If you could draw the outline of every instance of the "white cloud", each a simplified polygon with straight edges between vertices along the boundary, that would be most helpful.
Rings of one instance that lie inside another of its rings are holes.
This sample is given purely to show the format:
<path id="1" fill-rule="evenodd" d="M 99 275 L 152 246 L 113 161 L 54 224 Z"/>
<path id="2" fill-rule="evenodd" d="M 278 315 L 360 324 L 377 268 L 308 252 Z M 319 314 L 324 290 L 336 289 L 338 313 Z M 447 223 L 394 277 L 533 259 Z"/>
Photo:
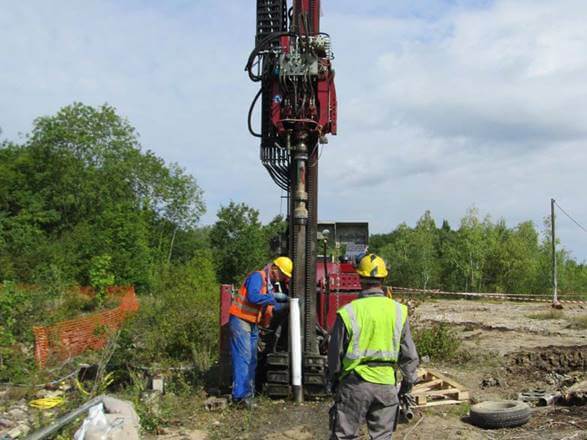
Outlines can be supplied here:
<path id="1" fill-rule="evenodd" d="M 587 205 L 584 201 L 587 129 L 587 33 L 583 22 L 587 12 L 587 3 L 578 0 L 442 1 L 411 2 L 327 0 L 324 5 L 323 30 L 332 34 L 339 99 L 339 134 L 324 147 L 321 163 L 320 217 L 371 221 L 372 231 L 388 231 L 404 220 L 413 224 L 426 209 L 456 225 L 468 207 L 474 204 L 495 218 L 505 217 L 511 225 L 530 218 L 540 225 L 551 195 L 580 220 L 587 221 Z M 60 107 L 76 100 L 91 104 L 112 103 L 137 127 L 144 145 L 170 161 L 178 161 L 196 176 L 205 190 L 209 211 L 204 221 L 212 222 L 217 208 L 232 199 L 260 208 L 266 220 L 279 212 L 280 193 L 259 162 L 257 140 L 247 134 L 245 116 L 257 85 L 251 84 L 242 68 L 253 43 L 255 26 L 254 4 L 240 0 L 184 2 L 125 1 L 10 2 L 0 14 L 0 123 L 4 136 L 15 140 L 18 132 L 27 132 L 36 116 L 54 113 Z M 587 258 L 587 235 L 561 217 L 559 222 L 562 242 L 580 258 Z"/>
<path id="2" fill-rule="evenodd" d="M 551 196 L 567 200 L 577 217 L 587 219 L 587 211 L 582 194 L 587 180 L 585 176 L 587 129 L 584 123 L 587 116 L 587 32 L 582 21 L 587 12 L 587 4 L 581 2 L 501 1 L 479 9 L 455 8 L 434 19 L 399 19 L 385 15 L 360 19 L 349 16 L 340 19 L 346 32 L 362 43 L 358 54 L 357 44 L 344 46 L 336 44 L 339 92 L 346 102 L 341 99 L 340 137 L 332 142 L 323 160 L 323 190 L 334 199 L 342 185 L 345 203 L 326 200 L 328 208 L 337 211 L 328 218 L 350 214 L 355 219 L 369 218 L 374 230 L 385 231 L 404 220 L 413 223 L 428 208 L 439 218 L 448 218 L 455 226 L 468 207 L 474 204 L 495 218 L 504 217 L 512 224 L 531 218 L 540 226 Z M 587 235 L 561 218 L 560 225 L 563 244 L 581 258 L 587 258 Z"/>

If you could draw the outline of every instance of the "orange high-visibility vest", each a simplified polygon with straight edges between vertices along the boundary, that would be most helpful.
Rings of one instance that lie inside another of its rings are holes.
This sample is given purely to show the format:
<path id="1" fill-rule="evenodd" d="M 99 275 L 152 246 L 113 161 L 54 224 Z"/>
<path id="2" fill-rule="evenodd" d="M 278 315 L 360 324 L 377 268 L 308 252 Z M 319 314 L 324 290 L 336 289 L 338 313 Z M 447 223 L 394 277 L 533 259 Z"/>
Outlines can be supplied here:
<path id="1" fill-rule="evenodd" d="M 263 311 L 263 306 L 250 303 L 247 298 L 246 278 L 239 290 L 238 294 L 233 298 L 229 313 L 243 320 L 256 324 L 260 322 Z M 262 281 L 261 294 L 267 294 L 267 287 L 266 274 L 262 271 L 258 271 L 262 277 Z M 247 276 L 248 278 L 252 273 Z"/>

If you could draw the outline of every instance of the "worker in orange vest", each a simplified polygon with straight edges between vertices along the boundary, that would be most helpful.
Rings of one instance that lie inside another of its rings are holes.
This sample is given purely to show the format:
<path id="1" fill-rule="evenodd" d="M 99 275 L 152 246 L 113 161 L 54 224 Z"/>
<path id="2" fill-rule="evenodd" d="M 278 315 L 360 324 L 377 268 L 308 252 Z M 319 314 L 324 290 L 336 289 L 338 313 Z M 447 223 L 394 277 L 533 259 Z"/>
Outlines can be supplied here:
<path id="1" fill-rule="evenodd" d="M 259 330 L 259 324 L 263 322 L 272 309 L 278 312 L 288 308 L 287 296 L 282 293 L 274 291 L 274 284 L 286 285 L 291 277 L 293 269 L 293 263 L 290 258 L 283 256 L 277 258 L 263 269 L 249 274 L 233 299 L 230 311 L 229 325 L 231 333 L 231 346 L 233 381 L 232 393 L 233 403 L 249 408 L 253 406 L 252 400 L 255 389 L 255 379 L 257 360 L 257 345 Z"/>

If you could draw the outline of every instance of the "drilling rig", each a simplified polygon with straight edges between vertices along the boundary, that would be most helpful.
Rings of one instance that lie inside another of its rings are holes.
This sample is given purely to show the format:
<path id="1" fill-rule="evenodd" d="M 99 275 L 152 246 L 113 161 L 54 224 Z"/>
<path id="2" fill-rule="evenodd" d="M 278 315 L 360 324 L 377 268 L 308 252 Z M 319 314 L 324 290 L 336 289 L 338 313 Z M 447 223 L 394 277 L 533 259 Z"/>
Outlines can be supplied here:
<path id="1" fill-rule="evenodd" d="M 333 57 L 330 36 L 320 30 L 321 0 L 257 0 L 255 45 L 245 65 L 245 70 L 252 81 L 260 83 L 260 88 L 253 100 L 248 113 L 248 127 L 251 134 L 260 139 L 260 159 L 272 179 L 286 193 L 288 203 L 286 252 L 294 262 L 294 271 L 288 290 L 291 297 L 300 299 L 303 393 L 307 396 L 324 394 L 327 389 L 327 364 L 325 355 L 328 329 L 334 321 L 336 309 L 355 298 L 361 286 L 352 265 L 327 262 L 324 254 L 322 262 L 317 264 L 318 187 L 319 145 L 327 143 L 327 135 L 337 133 L 337 104 L 334 80 Z M 286 337 L 286 344 L 271 343 L 262 351 L 258 370 L 263 377 L 257 377 L 258 384 L 263 383 L 264 390 L 269 396 L 282 397 L 290 395 L 290 355 Z M 226 367 L 228 309 L 230 305 L 232 286 L 221 287 L 221 359 Z M 260 131 L 254 130 L 252 118 L 260 104 Z"/>
<path id="2" fill-rule="evenodd" d="M 252 104 L 249 112 L 248 125 L 252 135 L 260 138 L 261 161 L 274 181 L 288 196 L 288 252 L 295 266 L 289 294 L 299 300 L 302 323 L 303 376 L 307 386 L 324 386 L 326 359 L 320 354 L 316 334 L 316 271 L 318 159 L 319 143 L 327 143 L 326 134 L 336 134 L 336 96 L 332 63 L 333 57 L 329 35 L 320 31 L 320 0 L 294 0 L 290 8 L 286 0 L 257 0 L 257 24 L 255 46 L 247 61 L 245 69 L 252 81 L 261 82 L 261 87 Z M 261 133 L 256 133 L 252 127 L 252 114 L 258 99 L 261 99 Z M 279 363 L 276 358 L 268 362 Z"/>

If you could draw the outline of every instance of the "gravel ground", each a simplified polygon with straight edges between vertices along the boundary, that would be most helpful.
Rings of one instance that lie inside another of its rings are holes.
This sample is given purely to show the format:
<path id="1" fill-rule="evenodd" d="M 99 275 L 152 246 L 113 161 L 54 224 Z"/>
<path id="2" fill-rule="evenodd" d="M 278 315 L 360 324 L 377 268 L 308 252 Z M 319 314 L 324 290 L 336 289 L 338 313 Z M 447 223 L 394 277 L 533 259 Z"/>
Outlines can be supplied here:
<path id="1" fill-rule="evenodd" d="M 484 303 L 468 300 L 444 300 L 422 303 L 416 309 L 416 317 L 421 323 L 432 322 L 442 322 L 462 326 L 461 335 L 467 347 L 504 354 L 524 350 L 550 346 L 567 347 L 582 346 L 587 345 L 587 329 L 580 330 L 569 327 L 572 319 L 587 316 L 587 310 L 578 306 L 564 308 L 562 319 L 533 319 L 528 316 L 547 313 L 552 310 L 549 304 L 537 303 Z"/>

